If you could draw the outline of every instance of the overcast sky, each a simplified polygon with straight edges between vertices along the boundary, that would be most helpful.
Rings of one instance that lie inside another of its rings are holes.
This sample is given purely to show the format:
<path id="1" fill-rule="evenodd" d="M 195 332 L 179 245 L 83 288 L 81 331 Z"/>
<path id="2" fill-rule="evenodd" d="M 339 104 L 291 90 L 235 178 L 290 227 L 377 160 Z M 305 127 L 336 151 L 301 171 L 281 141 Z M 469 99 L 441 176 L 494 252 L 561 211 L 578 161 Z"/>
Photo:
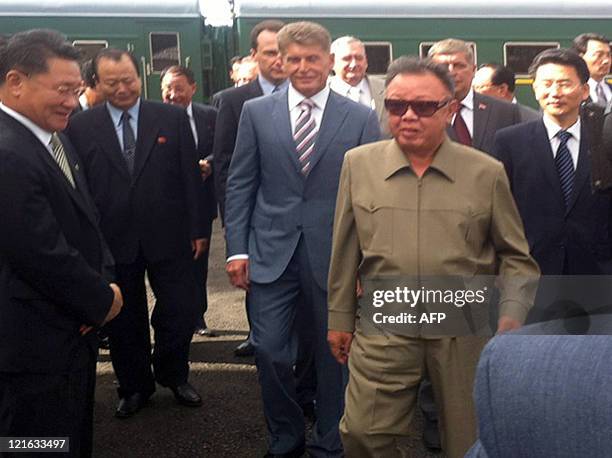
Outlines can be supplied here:
<path id="1" fill-rule="evenodd" d="M 199 0 L 202 13 L 206 18 L 206 23 L 212 25 L 231 25 L 231 17 L 229 3 L 227 0 Z"/>

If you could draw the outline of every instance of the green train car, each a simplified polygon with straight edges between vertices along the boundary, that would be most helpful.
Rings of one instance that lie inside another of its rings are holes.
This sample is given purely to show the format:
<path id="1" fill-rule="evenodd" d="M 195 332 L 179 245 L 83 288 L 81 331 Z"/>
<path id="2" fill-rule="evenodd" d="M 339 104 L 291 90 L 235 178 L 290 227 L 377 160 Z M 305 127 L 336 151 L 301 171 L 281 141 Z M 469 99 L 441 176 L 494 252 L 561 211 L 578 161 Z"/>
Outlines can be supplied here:
<path id="1" fill-rule="evenodd" d="M 168 65 L 181 64 L 193 69 L 200 90 L 196 96 L 203 101 L 214 91 L 225 85 L 226 72 L 225 65 L 214 66 L 212 61 L 227 62 L 225 51 L 228 47 L 227 34 L 223 29 L 213 29 L 205 25 L 197 0 L 168 0 L 164 2 L 145 0 L 105 0 L 101 2 L 77 0 L 1 0 L 0 5 L 0 31 L 3 35 L 34 28 L 51 28 L 61 32 L 82 51 L 84 58 L 92 57 L 101 47 L 115 47 L 128 50 L 134 53 L 138 60 L 143 81 L 143 94 L 145 98 L 160 99 L 160 71 Z"/>
<path id="2" fill-rule="evenodd" d="M 477 63 L 494 62 L 502 63 L 513 69 L 517 75 L 517 97 L 521 102 L 535 105 L 527 72 L 530 62 L 537 53 L 549 47 L 568 47 L 575 36 L 584 32 L 595 32 L 612 36 L 612 2 L 603 0 L 566 0 L 562 1 L 546 0 L 495 1 L 485 0 L 438 0 L 429 2 L 420 0 L 290 0 L 281 1 L 259 0 L 238 0 L 235 6 L 235 26 L 240 54 L 248 53 L 250 29 L 260 20 L 276 17 L 287 22 L 306 19 L 318 22 L 328 28 L 334 38 L 344 35 L 353 35 L 365 42 L 369 65 L 369 73 L 384 74 L 390 61 L 401 55 L 425 55 L 431 44 L 443 38 L 454 37 L 472 43 Z"/>

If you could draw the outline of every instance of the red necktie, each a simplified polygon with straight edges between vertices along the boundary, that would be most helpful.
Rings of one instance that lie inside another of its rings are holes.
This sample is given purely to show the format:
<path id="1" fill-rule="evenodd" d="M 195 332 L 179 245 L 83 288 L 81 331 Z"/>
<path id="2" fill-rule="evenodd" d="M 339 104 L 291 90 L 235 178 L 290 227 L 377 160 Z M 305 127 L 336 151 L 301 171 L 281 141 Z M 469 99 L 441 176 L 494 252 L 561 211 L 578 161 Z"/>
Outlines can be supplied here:
<path id="1" fill-rule="evenodd" d="M 467 146 L 472 146 L 472 139 L 464 119 L 461 115 L 461 110 L 465 106 L 461 105 L 455 116 L 453 124 L 453 128 L 455 131 L 457 139 L 459 142 Z"/>

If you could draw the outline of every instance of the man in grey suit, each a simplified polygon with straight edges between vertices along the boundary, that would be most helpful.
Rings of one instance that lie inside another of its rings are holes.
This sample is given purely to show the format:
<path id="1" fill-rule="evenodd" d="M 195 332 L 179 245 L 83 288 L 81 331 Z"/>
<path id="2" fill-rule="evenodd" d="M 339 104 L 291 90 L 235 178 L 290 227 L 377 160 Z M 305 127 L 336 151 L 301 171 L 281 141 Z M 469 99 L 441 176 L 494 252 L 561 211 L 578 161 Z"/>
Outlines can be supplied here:
<path id="1" fill-rule="evenodd" d="M 612 422 L 612 392 L 609 388 L 609 381 L 612 376 L 609 335 L 517 335 L 509 334 L 495 337 L 484 349 L 479 364 L 475 386 L 475 400 L 477 409 L 480 438 L 467 454 L 466 458 L 487 458 L 519 457 L 528 458 L 551 457 L 564 458 L 609 456 L 612 445 L 610 426 Z M 542 331 L 528 326 L 520 330 L 520 334 L 536 333 Z"/>
<path id="2" fill-rule="evenodd" d="M 500 99 L 515 104 L 518 108 L 520 116 L 521 122 L 525 122 L 539 119 L 543 116 L 540 112 L 528 106 L 519 104 L 515 96 L 515 73 L 509 68 L 503 65 L 495 63 L 486 63 L 480 65 L 475 74 L 472 84 L 473 89 L 478 93 Z"/>
<path id="3" fill-rule="evenodd" d="M 368 67 L 368 62 L 364 44 L 358 38 L 351 36 L 343 36 L 333 41 L 331 45 L 331 52 L 334 56 L 334 65 L 333 70 L 335 74 L 330 80 L 330 88 L 336 92 L 373 109 L 376 113 L 380 122 L 381 131 L 387 131 L 386 125 L 387 119 L 384 107 L 384 79 L 366 74 Z"/>
<path id="4" fill-rule="evenodd" d="M 282 27 L 277 36 L 284 67 L 291 81 L 288 89 L 246 102 L 243 108 L 228 178 L 225 219 L 228 261 L 226 267 L 232 285 L 249 291 L 252 334 L 266 420 L 270 437 L 268 457 L 300 457 L 304 451 L 304 419 L 295 394 L 295 381 L 292 368 L 295 358 L 297 326 L 311 321 L 317 379 L 316 408 L 317 418 L 309 451 L 312 456 L 342 456 L 338 425 L 343 410 L 343 370 L 332 356 L 326 341 L 327 323 L 327 279 L 331 246 L 333 217 L 340 171 L 345 152 L 356 146 L 377 140 L 380 134 L 375 113 L 370 109 L 334 93 L 327 87 L 327 78 L 333 64 L 328 30 L 312 22 L 298 22 Z"/>
<path id="5" fill-rule="evenodd" d="M 521 122 L 520 114 L 516 105 L 491 97 L 477 93 L 471 88 L 476 68 L 472 49 L 468 44 L 461 40 L 450 38 L 435 43 L 427 53 L 435 62 L 447 65 L 455 84 L 455 98 L 459 103 L 459 108 L 447 131 L 451 139 L 485 152 L 490 153 L 493 147 L 495 133 L 501 128 Z"/>

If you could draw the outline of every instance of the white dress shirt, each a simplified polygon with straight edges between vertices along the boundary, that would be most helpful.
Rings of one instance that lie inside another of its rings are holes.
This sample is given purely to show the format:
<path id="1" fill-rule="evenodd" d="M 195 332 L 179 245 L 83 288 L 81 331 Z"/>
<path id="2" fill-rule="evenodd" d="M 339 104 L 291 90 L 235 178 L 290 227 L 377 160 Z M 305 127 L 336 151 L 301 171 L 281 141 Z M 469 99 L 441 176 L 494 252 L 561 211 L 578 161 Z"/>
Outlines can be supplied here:
<path id="1" fill-rule="evenodd" d="M 581 125 L 579 117 L 576 122 L 570 127 L 566 131 L 572 134 L 572 137 L 568 140 L 567 144 L 575 171 L 577 167 L 580 144 L 580 137 Z M 565 129 L 563 129 L 545 114 L 544 113 L 543 120 L 548 136 L 554 158 L 556 157 L 557 151 L 560 144 L 560 140 L 557 136 L 558 132 Z"/>
<path id="2" fill-rule="evenodd" d="M 598 99 L 597 92 L 597 85 L 600 84 L 608 103 L 612 98 L 612 91 L 604 79 L 599 83 L 592 78 L 589 78 L 588 82 L 589 88 L 589 94 L 592 101 L 596 103 L 601 103 Z"/>
<path id="3" fill-rule="evenodd" d="M 331 89 L 338 93 L 366 106 L 375 110 L 375 108 L 369 85 L 365 76 L 356 86 L 352 86 L 336 75 L 330 79 L 329 85 Z"/>
<path id="4" fill-rule="evenodd" d="M 473 139 L 474 127 L 474 92 L 472 88 L 470 90 L 464 99 L 460 101 L 460 104 L 463 105 L 460 109 L 460 113 L 466 125 L 472 139 Z M 451 126 L 454 122 L 455 116 L 454 114 L 451 122 Z"/>
<path id="5" fill-rule="evenodd" d="M 28 118 L 0 102 L 0 109 L 17 121 L 19 122 L 32 132 L 33 135 L 37 138 L 53 157 L 53 152 L 51 144 L 52 133 L 47 131 L 43 129 L 33 122 Z"/>
<path id="6" fill-rule="evenodd" d="M 198 145 L 198 136 L 195 119 L 193 114 L 193 110 L 192 103 L 191 103 L 187 106 L 186 111 L 189 119 L 190 125 L 194 140 L 196 149 L 197 149 Z"/>

